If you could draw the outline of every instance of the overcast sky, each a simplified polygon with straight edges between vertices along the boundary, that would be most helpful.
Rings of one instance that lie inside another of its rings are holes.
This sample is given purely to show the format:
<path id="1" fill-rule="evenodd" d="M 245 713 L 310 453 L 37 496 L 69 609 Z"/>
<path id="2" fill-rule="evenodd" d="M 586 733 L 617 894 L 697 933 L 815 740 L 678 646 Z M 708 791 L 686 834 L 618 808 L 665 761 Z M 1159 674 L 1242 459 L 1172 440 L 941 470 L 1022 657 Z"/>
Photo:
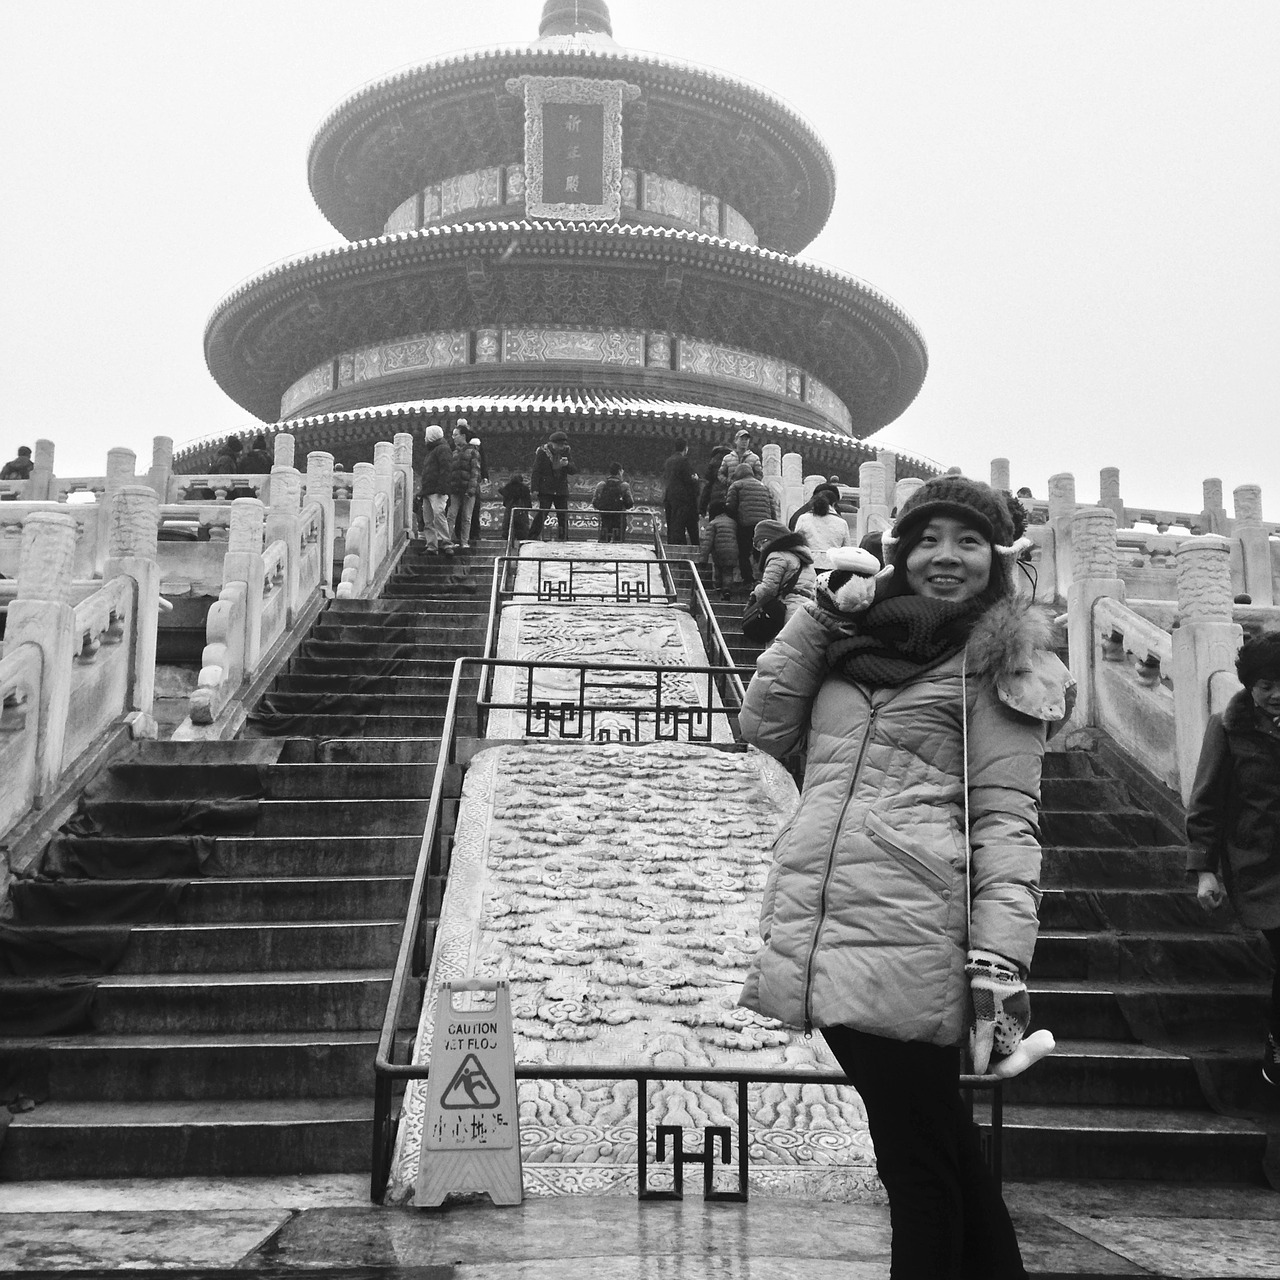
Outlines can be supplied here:
<path id="1" fill-rule="evenodd" d="M 1280 189 L 1280 5 L 1271 0 L 1078 0 L 958 3 L 954 0 L 812 0 L 611 0 L 616 40 L 743 76 L 779 94 L 814 125 L 835 157 L 838 193 L 830 223 L 806 255 L 866 280 L 901 304 L 925 334 L 932 363 L 919 399 L 879 437 L 984 478 L 993 455 L 1011 458 L 1013 482 L 1043 496 L 1050 473 L 1074 471 L 1081 500 L 1096 498 L 1098 468 L 1116 464 L 1128 502 L 1198 511 L 1205 476 L 1235 484 L 1262 483 L 1266 516 L 1280 519 L 1280 237 L 1276 211 Z M 534 39 L 541 0 L 251 0 L 0 0 L 6 38 L 0 51 L 3 388 L 0 455 L 44 435 L 56 441 L 59 474 L 102 474 L 109 446 L 134 447 L 145 470 L 154 433 L 185 440 L 251 423 L 212 381 L 202 359 L 203 324 L 220 297 L 273 262 L 338 240 L 310 199 L 304 168 L 309 141 L 327 113 L 361 83 L 457 49 Z"/>

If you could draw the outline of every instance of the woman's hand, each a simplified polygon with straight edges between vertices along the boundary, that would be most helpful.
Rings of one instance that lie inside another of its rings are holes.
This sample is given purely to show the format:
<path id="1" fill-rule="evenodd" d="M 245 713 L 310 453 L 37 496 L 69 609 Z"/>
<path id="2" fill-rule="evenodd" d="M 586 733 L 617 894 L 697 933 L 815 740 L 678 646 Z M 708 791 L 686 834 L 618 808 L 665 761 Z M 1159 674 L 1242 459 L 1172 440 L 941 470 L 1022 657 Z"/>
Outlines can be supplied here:
<path id="1" fill-rule="evenodd" d="M 1201 871 L 1198 876 L 1197 893 L 1197 898 L 1200 904 L 1206 911 L 1216 909 L 1221 906 L 1225 899 L 1225 889 L 1221 880 L 1215 873 L 1208 871 Z"/>

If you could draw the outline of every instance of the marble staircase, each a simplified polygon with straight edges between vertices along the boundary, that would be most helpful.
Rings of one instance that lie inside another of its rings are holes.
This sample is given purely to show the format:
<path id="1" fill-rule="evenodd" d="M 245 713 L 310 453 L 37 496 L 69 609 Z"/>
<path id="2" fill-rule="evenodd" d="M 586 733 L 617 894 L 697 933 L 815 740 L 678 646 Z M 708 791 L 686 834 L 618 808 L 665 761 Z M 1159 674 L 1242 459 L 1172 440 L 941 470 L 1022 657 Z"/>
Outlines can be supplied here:
<path id="1" fill-rule="evenodd" d="M 261 798 L 251 832 L 215 836 L 201 876 L 173 885 L 174 907 L 161 919 L 133 925 L 119 963 L 97 982 L 92 1029 L 49 1036 L 0 1036 L 0 1059 L 38 1106 L 14 1116 L 0 1145 L 0 1179 L 280 1174 L 363 1170 L 368 1167 L 372 1104 L 372 1063 L 420 841 L 455 657 L 480 651 L 486 629 L 490 556 L 426 557 L 410 547 L 381 599 L 331 602 L 263 700 L 242 739 L 221 743 L 139 743 L 120 769 L 119 786 L 133 795 L 180 803 L 197 770 L 205 777 L 250 760 L 261 761 Z M 64 941 L 93 924 L 66 922 L 57 929 Z"/>

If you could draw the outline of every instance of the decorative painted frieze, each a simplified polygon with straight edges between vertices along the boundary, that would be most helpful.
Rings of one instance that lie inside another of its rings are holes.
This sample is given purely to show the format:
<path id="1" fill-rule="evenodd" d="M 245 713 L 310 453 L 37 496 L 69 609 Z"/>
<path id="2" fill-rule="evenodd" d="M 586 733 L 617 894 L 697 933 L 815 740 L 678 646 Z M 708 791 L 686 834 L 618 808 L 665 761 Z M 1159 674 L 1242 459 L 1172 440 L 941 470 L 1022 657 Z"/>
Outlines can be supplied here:
<path id="1" fill-rule="evenodd" d="M 638 172 L 632 168 L 624 168 L 622 172 L 621 197 L 622 208 L 634 209 L 638 208 L 639 190 Z"/>
<path id="2" fill-rule="evenodd" d="M 688 184 L 653 173 L 645 172 L 641 180 L 641 207 L 644 211 L 670 217 L 697 228 L 701 224 L 701 194 L 698 189 Z"/>
<path id="3" fill-rule="evenodd" d="M 786 395 L 786 363 L 769 357 L 696 339 L 681 337 L 678 343 L 677 367 L 682 371 L 713 378 L 746 383 L 778 395 Z"/>
<path id="4" fill-rule="evenodd" d="M 495 207 L 500 204 L 501 181 L 499 167 L 490 167 L 481 170 L 447 179 L 440 184 L 441 200 L 440 217 L 447 218 L 476 208 Z"/>
<path id="5" fill-rule="evenodd" d="M 418 206 L 419 194 L 416 193 L 394 209 L 388 218 L 384 230 L 385 234 L 390 234 L 417 229 L 419 214 Z"/>
<path id="6" fill-rule="evenodd" d="M 705 233 L 718 236 L 721 234 L 721 200 L 710 193 L 702 192 L 700 199 L 700 228 Z"/>
<path id="7" fill-rule="evenodd" d="M 826 385 L 810 375 L 805 379 L 805 401 L 825 416 L 839 423 L 847 433 L 852 431 L 852 416 L 842 400 Z"/>
<path id="8" fill-rule="evenodd" d="M 505 171 L 506 189 L 506 203 L 512 203 L 524 201 L 526 190 L 525 170 L 522 164 L 508 164 Z"/>
<path id="9" fill-rule="evenodd" d="M 501 358 L 500 332 L 496 329 L 484 329 L 476 331 L 476 364 L 498 363 Z"/>
<path id="10" fill-rule="evenodd" d="M 332 361 L 327 361 L 310 371 L 288 388 L 281 399 L 281 417 L 286 417 L 298 407 L 332 391 L 334 387 L 334 370 Z"/>
<path id="11" fill-rule="evenodd" d="M 503 332 L 503 362 L 584 361 L 601 364 L 639 366 L 644 363 L 644 335 L 638 332 L 555 329 L 508 329 Z"/>
<path id="12" fill-rule="evenodd" d="M 647 366 L 669 369 L 671 365 L 671 357 L 672 347 L 670 334 L 655 332 L 647 334 Z"/>
<path id="13" fill-rule="evenodd" d="M 752 224 L 737 210 L 726 204 L 724 208 L 724 229 L 723 233 L 726 239 L 754 246 L 758 244 L 758 238 Z"/>

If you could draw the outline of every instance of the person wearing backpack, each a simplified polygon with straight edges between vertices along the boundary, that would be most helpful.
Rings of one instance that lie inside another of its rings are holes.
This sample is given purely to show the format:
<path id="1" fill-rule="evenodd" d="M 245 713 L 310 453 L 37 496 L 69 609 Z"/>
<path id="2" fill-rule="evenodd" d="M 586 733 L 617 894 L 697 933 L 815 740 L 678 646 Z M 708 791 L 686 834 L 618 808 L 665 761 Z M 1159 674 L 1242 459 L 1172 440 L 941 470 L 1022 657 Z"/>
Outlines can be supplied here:
<path id="1" fill-rule="evenodd" d="M 596 486 L 592 499 L 592 506 L 601 513 L 599 523 L 599 540 L 603 542 L 625 542 L 627 519 L 625 512 L 635 504 L 629 484 L 625 481 L 623 468 L 617 462 L 610 465 L 610 476 Z"/>

